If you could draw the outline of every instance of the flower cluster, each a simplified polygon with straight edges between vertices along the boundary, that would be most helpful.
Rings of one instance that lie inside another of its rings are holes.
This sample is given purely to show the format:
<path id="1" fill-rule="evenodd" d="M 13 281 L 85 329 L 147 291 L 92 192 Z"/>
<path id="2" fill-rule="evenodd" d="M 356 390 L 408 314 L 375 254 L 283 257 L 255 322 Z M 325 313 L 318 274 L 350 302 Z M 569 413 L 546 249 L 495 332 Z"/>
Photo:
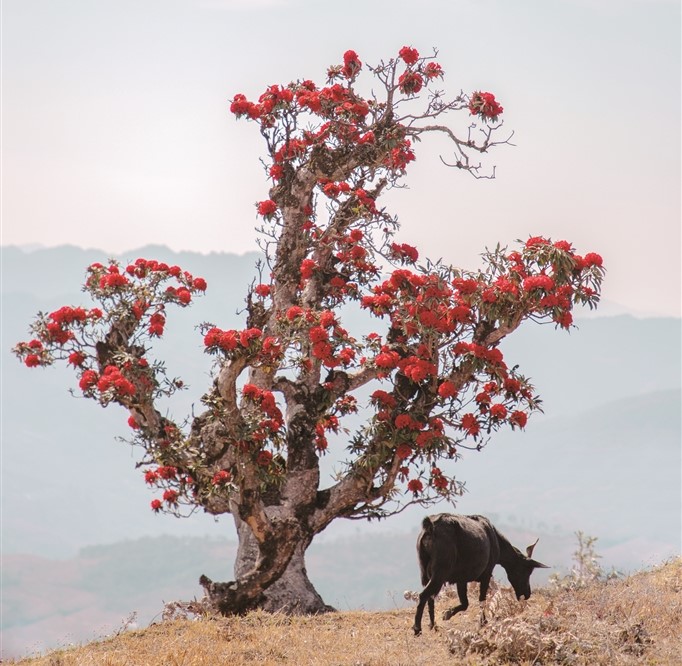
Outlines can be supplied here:
<path id="1" fill-rule="evenodd" d="M 494 94 L 487 92 L 477 92 L 471 94 L 469 105 L 469 110 L 472 115 L 476 115 L 485 120 L 496 122 L 503 111 L 503 107 L 496 101 Z"/>

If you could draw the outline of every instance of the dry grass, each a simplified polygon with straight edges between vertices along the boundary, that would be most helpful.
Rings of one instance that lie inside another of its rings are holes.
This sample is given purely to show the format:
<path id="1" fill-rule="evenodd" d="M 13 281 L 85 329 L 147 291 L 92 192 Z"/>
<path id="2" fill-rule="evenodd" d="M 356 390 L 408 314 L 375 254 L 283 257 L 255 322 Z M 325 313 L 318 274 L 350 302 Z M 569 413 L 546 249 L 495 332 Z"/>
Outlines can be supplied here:
<path id="1" fill-rule="evenodd" d="M 529 602 L 520 604 L 511 598 L 511 592 L 502 587 L 491 595 L 486 609 L 487 624 L 480 626 L 476 603 L 466 612 L 441 625 L 441 630 L 414 637 L 411 631 L 413 610 L 382 612 L 343 612 L 314 617 L 292 617 L 255 612 L 241 618 L 214 618 L 170 620 L 139 631 L 132 631 L 78 648 L 52 652 L 44 656 L 15 662 L 24 666 L 208 666 L 219 664 L 244 665 L 280 665 L 284 664 L 388 666 L 450 663 L 466 665 L 519 664 L 623 665 L 634 664 L 678 665 L 682 660 L 682 558 L 651 571 L 639 573 L 622 580 L 593 583 L 583 589 L 537 590 Z M 439 601 L 437 611 L 441 612 L 450 602 Z"/>

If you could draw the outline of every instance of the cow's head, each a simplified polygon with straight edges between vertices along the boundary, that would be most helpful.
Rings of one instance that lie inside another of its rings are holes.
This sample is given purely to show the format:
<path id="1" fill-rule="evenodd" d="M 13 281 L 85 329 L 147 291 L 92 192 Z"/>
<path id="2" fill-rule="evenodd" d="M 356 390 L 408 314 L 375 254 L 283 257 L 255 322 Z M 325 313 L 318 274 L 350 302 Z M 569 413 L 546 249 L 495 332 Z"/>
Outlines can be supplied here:
<path id="1" fill-rule="evenodd" d="M 526 555 L 515 549 L 517 556 L 514 561 L 505 567 L 508 579 L 512 586 L 518 600 L 522 599 L 527 599 L 531 596 L 530 577 L 535 568 L 549 568 L 548 566 L 536 561 L 532 557 L 533 550 L 539 539 L 526 548 Z"/>

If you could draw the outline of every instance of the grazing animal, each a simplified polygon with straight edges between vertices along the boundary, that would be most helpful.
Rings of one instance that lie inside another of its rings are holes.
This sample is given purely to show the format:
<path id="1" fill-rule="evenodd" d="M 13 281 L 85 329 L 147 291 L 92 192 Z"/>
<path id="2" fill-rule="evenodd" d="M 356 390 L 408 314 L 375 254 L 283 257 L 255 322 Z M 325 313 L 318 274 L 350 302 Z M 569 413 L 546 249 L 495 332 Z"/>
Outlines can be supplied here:
<path id="1" fill-rule="evenodd" d="M 528 547 L 525 556 L 509 542 L 485 517 L 476 515 L 468 516 L 449 514 L 438 514 L 423 518 L 421 531 L 417 540 L 417 549 L 421 572 L 421 579 L 424 589 L 420 594 L 413 627 L 415 635 L 420 635 L 424 607 L 427 603 L 431 629 L 435 628 L 434 611 L 434 598 L 445 583 L 456 584 L 460 603 L 443 613 L 443 620 L 447 620 L 457 613 L 468 609 L 467 583 L 473 581 L 480 582 L 479 602 L 485 601 L 494 566 L 500 564 L 505 570 L 518 599 L 527 599 L 531 596 L 530 576 L 535 568 L 549 568 L 530 558 L 537 541 Z"/>

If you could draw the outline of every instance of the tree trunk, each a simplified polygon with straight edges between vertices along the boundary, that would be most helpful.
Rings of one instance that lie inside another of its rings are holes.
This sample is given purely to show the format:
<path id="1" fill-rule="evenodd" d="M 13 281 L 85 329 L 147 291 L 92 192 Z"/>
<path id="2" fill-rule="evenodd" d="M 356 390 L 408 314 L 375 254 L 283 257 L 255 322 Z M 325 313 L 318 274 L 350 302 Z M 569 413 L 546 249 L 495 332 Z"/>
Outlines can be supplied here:
<path id="1" fill-rule="evenodd" d="M 283 575 L 265 590 L 263 598 L 258 607 L 269 612 L 284 612 L 288 614 L 316 614 L 335 611 L 331 606 L 326 605 L 308 578 L 304 560 L 305 552 L 310 543 L 301 542 L 296 547 L 293 555 Z M 234 515 L 239 541 L 238 551 L 234 567 L 234 574 L 237 581 L 254 567 L 258 554 L 258 548 L 257 543 L 248 525 Z"/>

